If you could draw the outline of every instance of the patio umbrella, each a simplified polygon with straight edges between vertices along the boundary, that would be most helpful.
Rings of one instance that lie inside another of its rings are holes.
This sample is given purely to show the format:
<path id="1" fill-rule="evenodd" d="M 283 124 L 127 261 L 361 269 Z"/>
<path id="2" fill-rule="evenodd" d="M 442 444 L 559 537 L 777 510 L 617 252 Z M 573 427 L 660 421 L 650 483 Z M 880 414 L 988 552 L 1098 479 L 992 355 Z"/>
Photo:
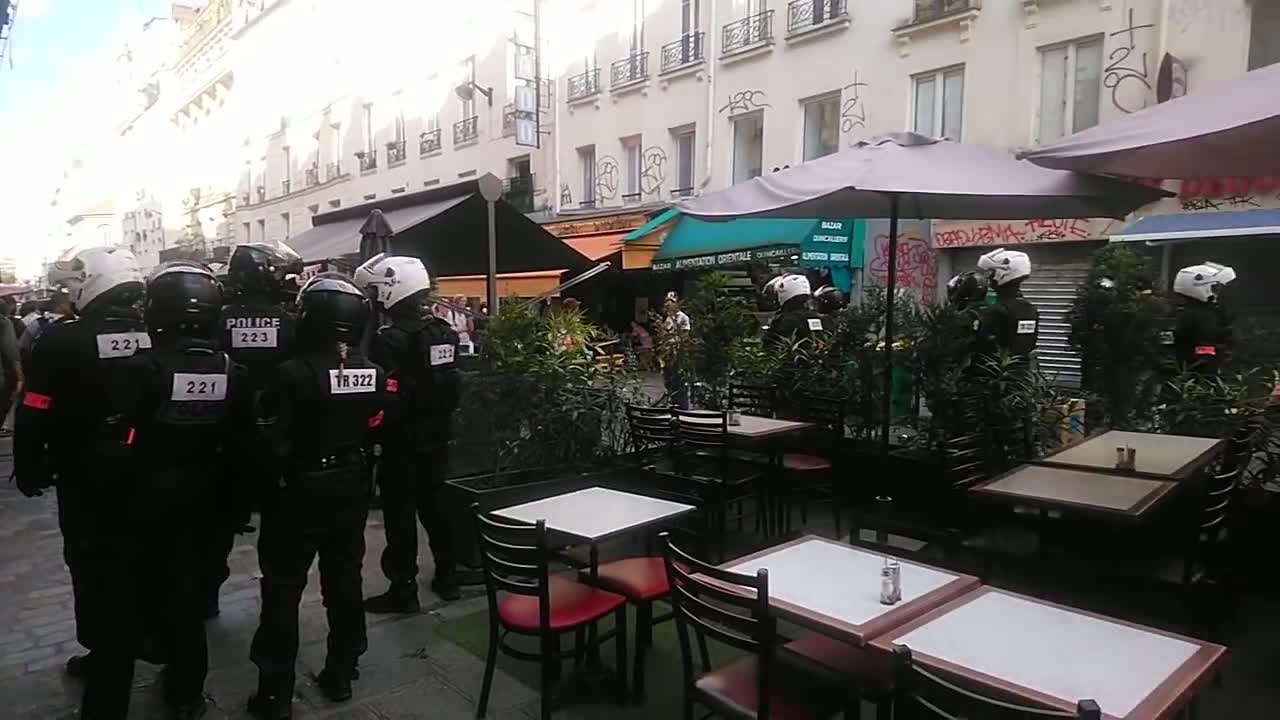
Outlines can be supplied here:
<path id="1" fill-rule="evenodd" d="M 1171 100 L 1080 132 L 1055 143 L 1024 151 L 1018 155 L 1043 167 L 1146 178 L 1247 177 L 1280 175 L 1280 99 L 1280 63 L 1252 71 L 1217 87 Z"/>
<path id="2" fill-rule="evenodd" d="M 363 262 L 377 254 L 386 251 L 388 247 L 388 240 L 395 232 L 380 209 L 372 209 L 369 215 L 359 230 L 361 236 L 360 247 L 360 257 Z"/>
<path id="3" fill-rule="evenodd" d="M 743 216 L 819 218 L 861 217 L 890 219 L 887 296 L 894 299 L 897 283 L 897 240 L 899 219 L 1019 219 L 1108 217 L 1120 219 L 1139 207 L 1170 194 L 1163 191 L 1127 181 L 1042 168 L 1016 159 L 1008 149 L 938 140 L 911 133 L 896 133 L 865 140 L 848 149 L 681 203 L 681 212 L 705 219 L 730 219 Z M 883 397 L 882 450 L 887 453 L 889 441 L 889 386 L 894 336 L 894 302 L 888 302 L 885 323 L 886 388 Z"/>

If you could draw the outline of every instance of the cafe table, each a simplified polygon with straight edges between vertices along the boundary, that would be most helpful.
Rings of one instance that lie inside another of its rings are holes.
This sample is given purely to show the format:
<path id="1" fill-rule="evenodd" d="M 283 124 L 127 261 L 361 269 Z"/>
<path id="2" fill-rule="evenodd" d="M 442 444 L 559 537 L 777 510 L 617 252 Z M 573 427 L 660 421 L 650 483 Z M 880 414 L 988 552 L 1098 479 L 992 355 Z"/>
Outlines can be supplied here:
<path id="1" fill-rule="evenodd" d="M 592 487 L 492 511 L 495 515 L 532 524 L 542 519 L 549 530 L 579 542 L 590 543 L 593 547 L 601 541 L 668 521 L 696 510 L 692 505 L 601 487 Z"/>
<path id="2" fill-rule="evenodd" d="M 1039 460 L 1037 464 L 1117 472 L 1169 480 L 1186 479 L 1202 469 L 1220 453 L 1225 443 L 1222 439 L 1113 430 L 1109 430 Z M 1133 448 L 1135 452 L 1135 467 L 1131 470 L 1117 468 L 1117 448 Z"/>
<path id="3" fill-rule="evenodd" d="M 985 586 L 955 598 L 879 636 L 871 647 L 888 652 L 896 645 L 909 647 L 913 661 L 922 667 L 1016 701 L 1072 712 L 1079 700 L 1095 700 L 1108 720 L 1161 720 L 1169 718 L 1194 699 L 1229 654 L 1225 647 Z"/>
<path id="4" fill-rule="evenodd" d="M 727 425 L 728 436 L 738 444 L 748 446 L 762 446 L 768 454 L 770 467 L 775 483 L 780 475 L 784 448 L 780 441 L 816 428 L 814 423 L 743 414 L 738 414 L 738 423 Z M 785 516 L 785 503 L 778 492 L 767 492 L 760 498 L 764 509 L 764 530 L 767 535 L 790 524 Z"/>
<path id="5" fill-rule="evenodd" d="M 817 536 L 805 536 L 720 565 L 721 569 L 744 574 L 755 574 L 760 568 L 768 571 L 770 606 L 780 618 L 850 644 L 861 647 L 874 638 L 979 586 L 978 578 L 895 558 L 900 565 L 902 600 L 892 606 L 880 603 L 881 573 L 886 555 Z"/>
<path id="6" fill-rule="evenodd" d="M 788 420 L 743 414 L 738 414 L 738 423 L 728 425 L 728 434 L 737 439 L 756 441 L 773 440 L 810 430 L 815 427 L 813 423 L 801 421 Z"/>
<path id="7" fill-rule="evenodd" d="M 1019 466 L 971 487 L 969 492 L 984 498 L 1017 506 L 1028 506 L 1068 513 L 1082 513 L 1132 521 L 1145 519 L 1180 486 L 1172 481 L 1071 468 L 1031 464 Z"/>

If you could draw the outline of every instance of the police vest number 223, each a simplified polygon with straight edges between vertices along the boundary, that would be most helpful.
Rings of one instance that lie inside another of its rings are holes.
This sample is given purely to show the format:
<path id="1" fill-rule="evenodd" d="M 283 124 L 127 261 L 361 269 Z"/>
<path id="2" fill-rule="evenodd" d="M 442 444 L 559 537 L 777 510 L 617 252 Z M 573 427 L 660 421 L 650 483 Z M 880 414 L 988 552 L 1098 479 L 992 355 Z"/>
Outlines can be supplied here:
<path id="1" fill-rule="evenodd" d="M 237 328 L 231 330 L 231 345 L 232 349 L 241 348 L 276 348 L 278 344 L 278 329 L 274 327 L 264 327 L 260 328 Z"/>

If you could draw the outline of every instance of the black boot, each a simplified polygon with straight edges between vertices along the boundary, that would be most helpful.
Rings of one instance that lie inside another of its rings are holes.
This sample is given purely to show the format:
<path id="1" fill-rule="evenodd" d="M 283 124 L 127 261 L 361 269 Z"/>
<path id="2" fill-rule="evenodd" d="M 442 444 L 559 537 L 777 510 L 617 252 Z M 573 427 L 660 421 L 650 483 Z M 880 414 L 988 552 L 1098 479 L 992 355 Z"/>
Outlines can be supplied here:
<path id="1" fill-rule="evenodd" d="M 334 670 L 327 665 L 316 677 L 317 683 L 323 695 L 332 702 L 344 702 L 351 699 L 353 694 L 352 681 L 357 675 L 353 670 Z"/>
<path id="2" fill-rule="evenodd" d="M 184 704 L 176 706 L 170 706 L 168 716 L 169 720 L 199 720 L 204 717 L 207 711 L 207 701 L 202 697 L 196 702 Z"/>
<path id="3" fill-rule="evenodd" d="M 364 602 L 364 611 L 375 614 L 402 614 L 417 613 L 421 611 L 415 580 L 407 582 L 393 582 L 388 591 L 382 594 L 368 598 Z"/>
<path id="4" fill-rule="evenodd" d="M 443 600 L 448 601 L 456 601 L 461 597 L 460 590 L 458 585 L 452 574 L 447 575 L 436 575 L 433 579 L 430 585 L 431 590 Z"/>
<path id="5" fill-rule="evenodd" d="M 69 658 L 65 664 L 65 670 L 68 676 L 78 679 L 83 679 L 87 673 L 87 669 L 90 658 L 88 653 L 76 655 Z"/>
<path id="6" fill-rule="evenodd" d="M 274 677 L 260 674 L 257 692 L 248 701 L 248 711 L 255 720 L 292 720 L 292 705 L 293 681 L 291 677 Z"/>

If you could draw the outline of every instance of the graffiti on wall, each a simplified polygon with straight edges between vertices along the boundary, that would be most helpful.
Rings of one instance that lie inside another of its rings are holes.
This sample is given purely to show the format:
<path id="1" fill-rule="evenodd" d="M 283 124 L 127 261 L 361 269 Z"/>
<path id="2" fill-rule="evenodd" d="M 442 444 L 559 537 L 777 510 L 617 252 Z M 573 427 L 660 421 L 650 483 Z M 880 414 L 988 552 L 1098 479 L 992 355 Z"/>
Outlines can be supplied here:
<path id="1" fill-rule="evenodd" d="M 916 227 L 908 227 L 899 229 L 896 258 L 896 286 L 900 289 L 908 289 L 924 299 L 933 299 L 937 294 L 937 261 L 934 251 L 929 245 L 926 234 Z M 887 230 L 873 235 L 870 247 L 871 258 L 867 265 L 868 281 L 881 287 L 887 286 L 890 242 Z"/>
<path id="2" fill-rule="evenodd" d="M 1109 61 L 1104 69 L 1103 86 L 1109 90 L 1112 103 L 1116 108 L 1126 113 L 1132 113 L 1147 106 L 1147 94 L 1151 88 L 1148 52 L 1144 51 L 1138 54 L 1136 37 L 1139 30 L 1150 30 L 1155 24 L 1135 24 L 1134 9 L 1129 7 L 1126 24 L 1121 30 L 1110 33 L 1110 37 L 1120 39 L 1120 44 L 1111 51 L 1108 56 Z M 1142 103 L 1139 107 L 1131 100 L 1126 102 L 1122 98 L 1122 89 L 1127 86 L 1141 90 Z"/>
<path id="3" fill-rule="evenodd" d="M 597 200 L 611 200 L 616 197 L 619 181 L 619 168 L 618 161 L 613 156 L 605 155 L 598 160 L 595 177 L 595 196 Z"/>
<path id="4" fill-rule="evenodd" d="M 562 183 L 560 190 L 560 202 L 562 207 L 567 207 L 573 205 L 573 200 L 570 186 L 566 183 Z"/>
<path id="5" fill-rule="evenodd" d="M 1023 221 L 936 221 L 933 230 L 934 246 L 941 249 L 947 248 L 1014 245 L 1044 242 L 1082 240 L 1105 237 L 1110 231 L 1113 223 L 1109 220 L 1071 219 L 1034 219 Z"/>
<path id="6" fill-rule="evenodd" d="M 666 150 L 658 146 L 652 146 L 643 150 L 640 177 L 641 192 L 645 195 L 660 196 L 665 179 L 665 167 L 667 160 Z"/>
<path id="7" fill-rule="evenodd" d="M 762 90 L 753 89 L 739 91 L 731 94 L 727 103 L 719 109 L 720 113 L 736 114 L 771 107 L 767 100 L 767 94 Z"/>
<path id="8" fill-rule="evenodd" d="M 841 132 L 846 135 L 852 135 L 856 129 L 866 129 L 867 111 L 862 92 L 870 86 L 859 78 L 859 73 L 856 68 L 853 75 L 853 82 L 847 85 L 843 89 L 841 108 Z M 852 147 L 856 142 L 857 138 L 851 138 L 849 146 Z"/>

